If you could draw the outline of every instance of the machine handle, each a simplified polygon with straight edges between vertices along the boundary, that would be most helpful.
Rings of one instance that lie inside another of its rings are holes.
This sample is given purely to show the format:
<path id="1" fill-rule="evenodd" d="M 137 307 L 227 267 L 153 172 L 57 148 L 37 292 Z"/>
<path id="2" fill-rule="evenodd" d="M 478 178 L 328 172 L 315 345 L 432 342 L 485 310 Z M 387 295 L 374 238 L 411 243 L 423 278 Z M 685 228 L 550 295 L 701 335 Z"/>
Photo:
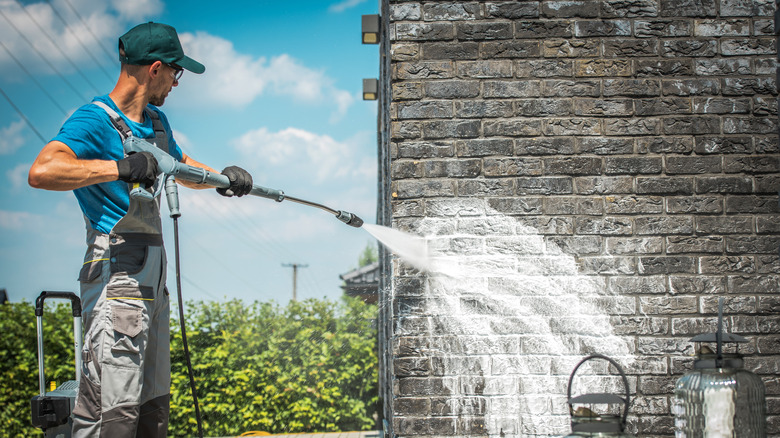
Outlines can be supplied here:
<path id="1" fill-rule="evenodd" d="M 39 317 L 43 315 L 43 310 L 44 302 L 47 298 L 62 299 L 67 299 L 71 301 L 72 315 L 74 318 L 81 317 L 82 308 L 80 298 L 75 293 L 71 292 L 47 291 L 43 291 L 36 300 L 35 315 Z"/>
<path id="2" fill-rule="evenodd" d="M 626 375 L 618 363 L 612 359 L 604 355 L 598 354 L 593 354 L 580 361 L 573 370 L 568 383 L 567 397 L 570 402 L 572 399 L 572 385 L 575 374 L 579 367 L 587 361 L 594 359 L 602 359 L 609 362 L 616 367 L 622 378 L 624 387 L 626 392 L 624 402 L 625 406 L 621 420 L 621 430 L 624 430 L 626 424 L 629 405 L 630 405 L 630 391 Z M 571 404 L 569 409 L 572 409 Z"/>

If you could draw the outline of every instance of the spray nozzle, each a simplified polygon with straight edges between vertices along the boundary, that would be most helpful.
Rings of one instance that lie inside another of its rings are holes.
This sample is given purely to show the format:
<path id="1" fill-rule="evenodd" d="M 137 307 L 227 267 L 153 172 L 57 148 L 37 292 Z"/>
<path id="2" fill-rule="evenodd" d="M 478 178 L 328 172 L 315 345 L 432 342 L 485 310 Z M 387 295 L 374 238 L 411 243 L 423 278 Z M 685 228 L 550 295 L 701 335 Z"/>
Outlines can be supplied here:
<path id="1" fill-rule="evenodd" d="M 360 228 L 364 224 L 363 220 L 354 214 L 340 210 L 336 215 L 338 219 L 346 224 L 356 228 Z"/>

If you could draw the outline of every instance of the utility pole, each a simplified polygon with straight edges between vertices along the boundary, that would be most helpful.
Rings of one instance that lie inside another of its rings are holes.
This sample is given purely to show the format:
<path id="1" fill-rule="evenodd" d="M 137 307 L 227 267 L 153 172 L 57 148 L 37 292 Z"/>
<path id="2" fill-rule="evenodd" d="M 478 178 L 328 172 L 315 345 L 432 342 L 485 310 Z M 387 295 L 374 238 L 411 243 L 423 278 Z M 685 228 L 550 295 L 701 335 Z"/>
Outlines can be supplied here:
<path id="1" fill-rule="evenodd" d="M 308 267 L 308 264 L 302 264 L 293 263 L 289 264 L 282 264 L 283 267 L 293 267 L 293 275 L 292 300 L 297 302 L 297 272 L 299 267 L 302 268 Z"/>

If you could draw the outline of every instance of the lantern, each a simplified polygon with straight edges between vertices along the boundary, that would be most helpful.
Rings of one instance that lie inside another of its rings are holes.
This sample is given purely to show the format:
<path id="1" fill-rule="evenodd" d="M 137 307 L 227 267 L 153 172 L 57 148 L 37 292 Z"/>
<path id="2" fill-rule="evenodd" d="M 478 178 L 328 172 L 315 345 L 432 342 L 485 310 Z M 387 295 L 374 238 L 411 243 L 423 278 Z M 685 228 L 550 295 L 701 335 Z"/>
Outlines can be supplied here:
<path id="1" fill-rule="evenodd" d="M 723 345 L 727 343 L 735 344 L 748 342 L 744 337 L 728 333 L 723 333 L 723 298 L 719 298 L 717 333 L 702 334 L 690 339 L 697 344 L 697 356 L 694 362 L 694 369 L 681 377 L 676 383 L 672 408 L 675 419 L 675 433 L 677 438 L 689 438 L 722 436 L 735 437 L 766 437 L 766 413 L 764 384 L 759 377 L 743 368 L 743 360 L 735 345 L 734 353 L 723 353 Z M 705 346 L 700 345 L 705 342 L 717 344 L 715 352 Z"/>
<path id="2" fill-rule="evenodd" d="M 568 401 L 571 418 L 572 433 L 565 437 L 612 437 L 631 438 L 635 436 L 625 432 L 626 421 L 630 399 L 627 377 L 620 366 L 610 358 L 599 354 L 595 354 L 585 358 L 577 364 L 570 377 L 568 387 Z M 615 394 L 601 393 L 585 394 L 572 398 L 572 384 L 574 376 L 581 365 L 592 359 L 602 359 L 611 363 L 620 373 L 625 391 L 625 398 Z M 617 406 L 616 412 L 610 412 L 599 414 L 594 411 L 594 405 L 610 405 Z M 619 405 L 623 405 L 622 412 Z"/>

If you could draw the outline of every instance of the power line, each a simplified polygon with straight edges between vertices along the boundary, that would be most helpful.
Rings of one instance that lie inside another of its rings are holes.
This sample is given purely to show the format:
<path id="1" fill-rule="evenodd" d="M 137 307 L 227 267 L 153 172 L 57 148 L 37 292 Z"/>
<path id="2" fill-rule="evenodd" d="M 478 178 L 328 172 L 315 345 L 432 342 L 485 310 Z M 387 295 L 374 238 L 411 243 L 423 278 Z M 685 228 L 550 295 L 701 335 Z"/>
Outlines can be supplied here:
<path id="1" fill-rule="evenodd" d="M 44 29 L 38 22 L 20 2 L 16 0 L 16 2 L 22 10 L 39 29 L 44 36 L 51 42 L 53 46 L 70 64 L 94 90 L 96 94 L 100 94 L 100 90 L 94 85 L 77 65 L 72 61 L 70 57 L 65 54 L 59 46 L 48 34 Z"/>
<path id="2" fill-rule="evenodd" d="M 47 143 L 46 141 L 40 133 L 23 113 L 14 103 L 0 86 L 0 92 L 5 98 L 13 108 L 22 118 L 44 144 Z"/>
<path id="3" fill-rule="evenodd" d="M 65 30 L 69 31 L 75 38 L 79 44 L 95 63 L 104 73 L 109 80 L 109 81 L 113 81 L 114 78 L 112 76 L 103 66 L 83 43 L 77 33 L 73 31 L 62 16 L 53 6 L 49 1 L 50 8 L 63 24 Z"/>
<path id="4" fill-rule="evenodd" d="M 0 45 L 16 63 L 28 76 L 44 93 L 54 104 L 58 108 L 60 109 L 63 114 L 67 116 L 67 112 L 54 98 L 42 85 L 24 66 L 0 40 Z"/>
<path id="5" fill-rule="evenodd" d="M 292 297 L 292 301 L 297 301 L 297 278 L 298 268 L 304 268 L 309 266 L 306 264 L 290 263 L 292 264 L 282 264 L 283 267 L 292 267 L 293 269 Z"/>
<path id="6" fill-rule="evenodd" d="M 79 98 L 80 100 L 84 98 L 70 81 L 68 81 L 58 69 L 42 54 L 38 50 L 32 43 L 15 25 L 5 14 L 0 7 L 0 14 L 33 49 L 50 68 L 54 71 L 56 75 L 60 77 Z"/>

